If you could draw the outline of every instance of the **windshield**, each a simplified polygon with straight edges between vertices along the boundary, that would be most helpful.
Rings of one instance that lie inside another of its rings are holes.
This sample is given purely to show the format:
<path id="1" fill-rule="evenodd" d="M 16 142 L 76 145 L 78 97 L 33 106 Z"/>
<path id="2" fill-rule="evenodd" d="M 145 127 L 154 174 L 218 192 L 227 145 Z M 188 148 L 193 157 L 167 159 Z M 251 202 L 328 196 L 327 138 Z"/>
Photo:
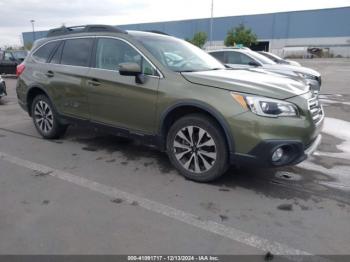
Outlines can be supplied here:
<path id="1" fill-rule="evenodd" d="M 259 53 L 261 52 L 258 53 L 272 60 L 275 60 L 273 59 L 280 61 L 278 60 L 282 60 L 282 58 L 281 58 L 276 55 L 272 53 L 263 52 Z"/>
<path id="2" fill-rule="evenodd" d="M 25 58 L 27 55 L 27 51 L 15 51 L 14 50 L 13 55 L 15 58 L 15 59 L 19 60 L 17 59 L 25 59 Z"/>
<path id="3" fill-rule="evenodd" d="M 275 62 L 268 58 L 256 52 L 252 51 L 248 53 L 250 54 L 249 55 L 253 57 L 255 59 L 259 61 L 260 63 L 265 64 L 276 64 Z"/>
<path id="4" fill-rule="evenodd" d="M 141 36 L 136 36 L 136 39 L 143 44 L 144 47 L 154 56 L 159 60 L 159 62 L 169 69 L 176 72 L 185 72 L 206 71 L 211 70 L 226 69 L 223 65 L 214 58 L 199 48 L 185 41 L 171 37 L 163 36 L 139 35 Z"/>

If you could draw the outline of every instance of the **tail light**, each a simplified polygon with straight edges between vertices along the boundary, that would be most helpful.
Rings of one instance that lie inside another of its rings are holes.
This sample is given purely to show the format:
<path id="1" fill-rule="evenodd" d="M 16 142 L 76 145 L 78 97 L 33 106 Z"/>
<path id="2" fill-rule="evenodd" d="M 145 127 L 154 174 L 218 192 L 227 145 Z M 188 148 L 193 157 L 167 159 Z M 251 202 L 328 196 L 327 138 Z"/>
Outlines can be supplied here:
<path id="1" fill-rule="evenodd" d="M 22 63 L 18 65 L 16 69 L 16 76 L 18 77 L 24 72 L 25 68 L 25 67 L 24 63 Z"/>

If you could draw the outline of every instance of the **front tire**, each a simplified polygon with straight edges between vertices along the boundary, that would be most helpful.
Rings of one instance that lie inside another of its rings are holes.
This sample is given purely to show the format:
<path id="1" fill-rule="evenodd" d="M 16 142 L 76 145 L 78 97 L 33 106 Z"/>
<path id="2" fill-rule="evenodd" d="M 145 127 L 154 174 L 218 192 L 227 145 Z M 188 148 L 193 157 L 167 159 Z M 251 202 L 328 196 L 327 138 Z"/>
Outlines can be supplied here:
<path id="1" fill-rule="evenodd" d="M 181 118 L 172 125 L 167 136 L 167 152 L 172 163 L 186 178 L 199 182 L 207 182 L 215 180 L 224 174 L 228 167 L 228 152 L 225 138 L 223 133 L 218 125 L 212 118 L 199 114 L 192 114 Z"/>
<path id="2" fill-rule="evenodd" d="M 54 109 L 50 101 L 47 96 L 43 95 L 39 95 L 34 98 L 32 105 L 31 113 L 35 127 L 41 136 L 47 139 L 54 139 L 58 138 L 64 134 L 68 126 L 60 124 L 57 114 Z"/>

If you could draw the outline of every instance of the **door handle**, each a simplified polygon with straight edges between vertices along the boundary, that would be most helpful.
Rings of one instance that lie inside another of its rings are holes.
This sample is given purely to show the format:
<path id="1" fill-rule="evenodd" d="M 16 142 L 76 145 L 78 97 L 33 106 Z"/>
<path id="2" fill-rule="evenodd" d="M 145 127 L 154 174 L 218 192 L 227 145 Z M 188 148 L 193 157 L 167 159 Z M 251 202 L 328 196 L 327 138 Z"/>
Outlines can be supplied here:
<path id="1" fill-rule="evenodd" d="M 88 85 L 93 86 L 93 87 L 100 86 L 100 82 L 96 79 L 90 79 L 92 80 L 88 80 Z"/>
<path id="2" fill-rule="evenodd" d="M 54 77 L 54 73 L 52 71 L 48 71 L 45 75 L 50 78 Z"/>

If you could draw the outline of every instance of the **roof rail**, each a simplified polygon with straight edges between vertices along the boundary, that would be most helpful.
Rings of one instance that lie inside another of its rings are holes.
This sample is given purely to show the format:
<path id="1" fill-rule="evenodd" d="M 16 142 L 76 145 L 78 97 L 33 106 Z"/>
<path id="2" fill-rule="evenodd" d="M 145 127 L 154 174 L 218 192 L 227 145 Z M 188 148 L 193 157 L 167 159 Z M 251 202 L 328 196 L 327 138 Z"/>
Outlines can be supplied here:
<path id="1" fill-rule="evenodd" d="M 108 25 L 81 25 L 83 26 L 79 26 L 67 27 L 63 26 L 59 28 L 55 28 L 48 31 L 47 37 L 51 37 L 63 35 L 78 33 L 95 32 L 107 32 L 122 33 L 127 34 L 127 32 L 121 29 Z"/>
<path id="2" fill-rule="evenodd" d="M 170 35 L 166 33 L 158 30 L 146 30 L 148 31 L 144 31 L 146 32 L 158 34 L 165 35 L 169 36 Z"/>

